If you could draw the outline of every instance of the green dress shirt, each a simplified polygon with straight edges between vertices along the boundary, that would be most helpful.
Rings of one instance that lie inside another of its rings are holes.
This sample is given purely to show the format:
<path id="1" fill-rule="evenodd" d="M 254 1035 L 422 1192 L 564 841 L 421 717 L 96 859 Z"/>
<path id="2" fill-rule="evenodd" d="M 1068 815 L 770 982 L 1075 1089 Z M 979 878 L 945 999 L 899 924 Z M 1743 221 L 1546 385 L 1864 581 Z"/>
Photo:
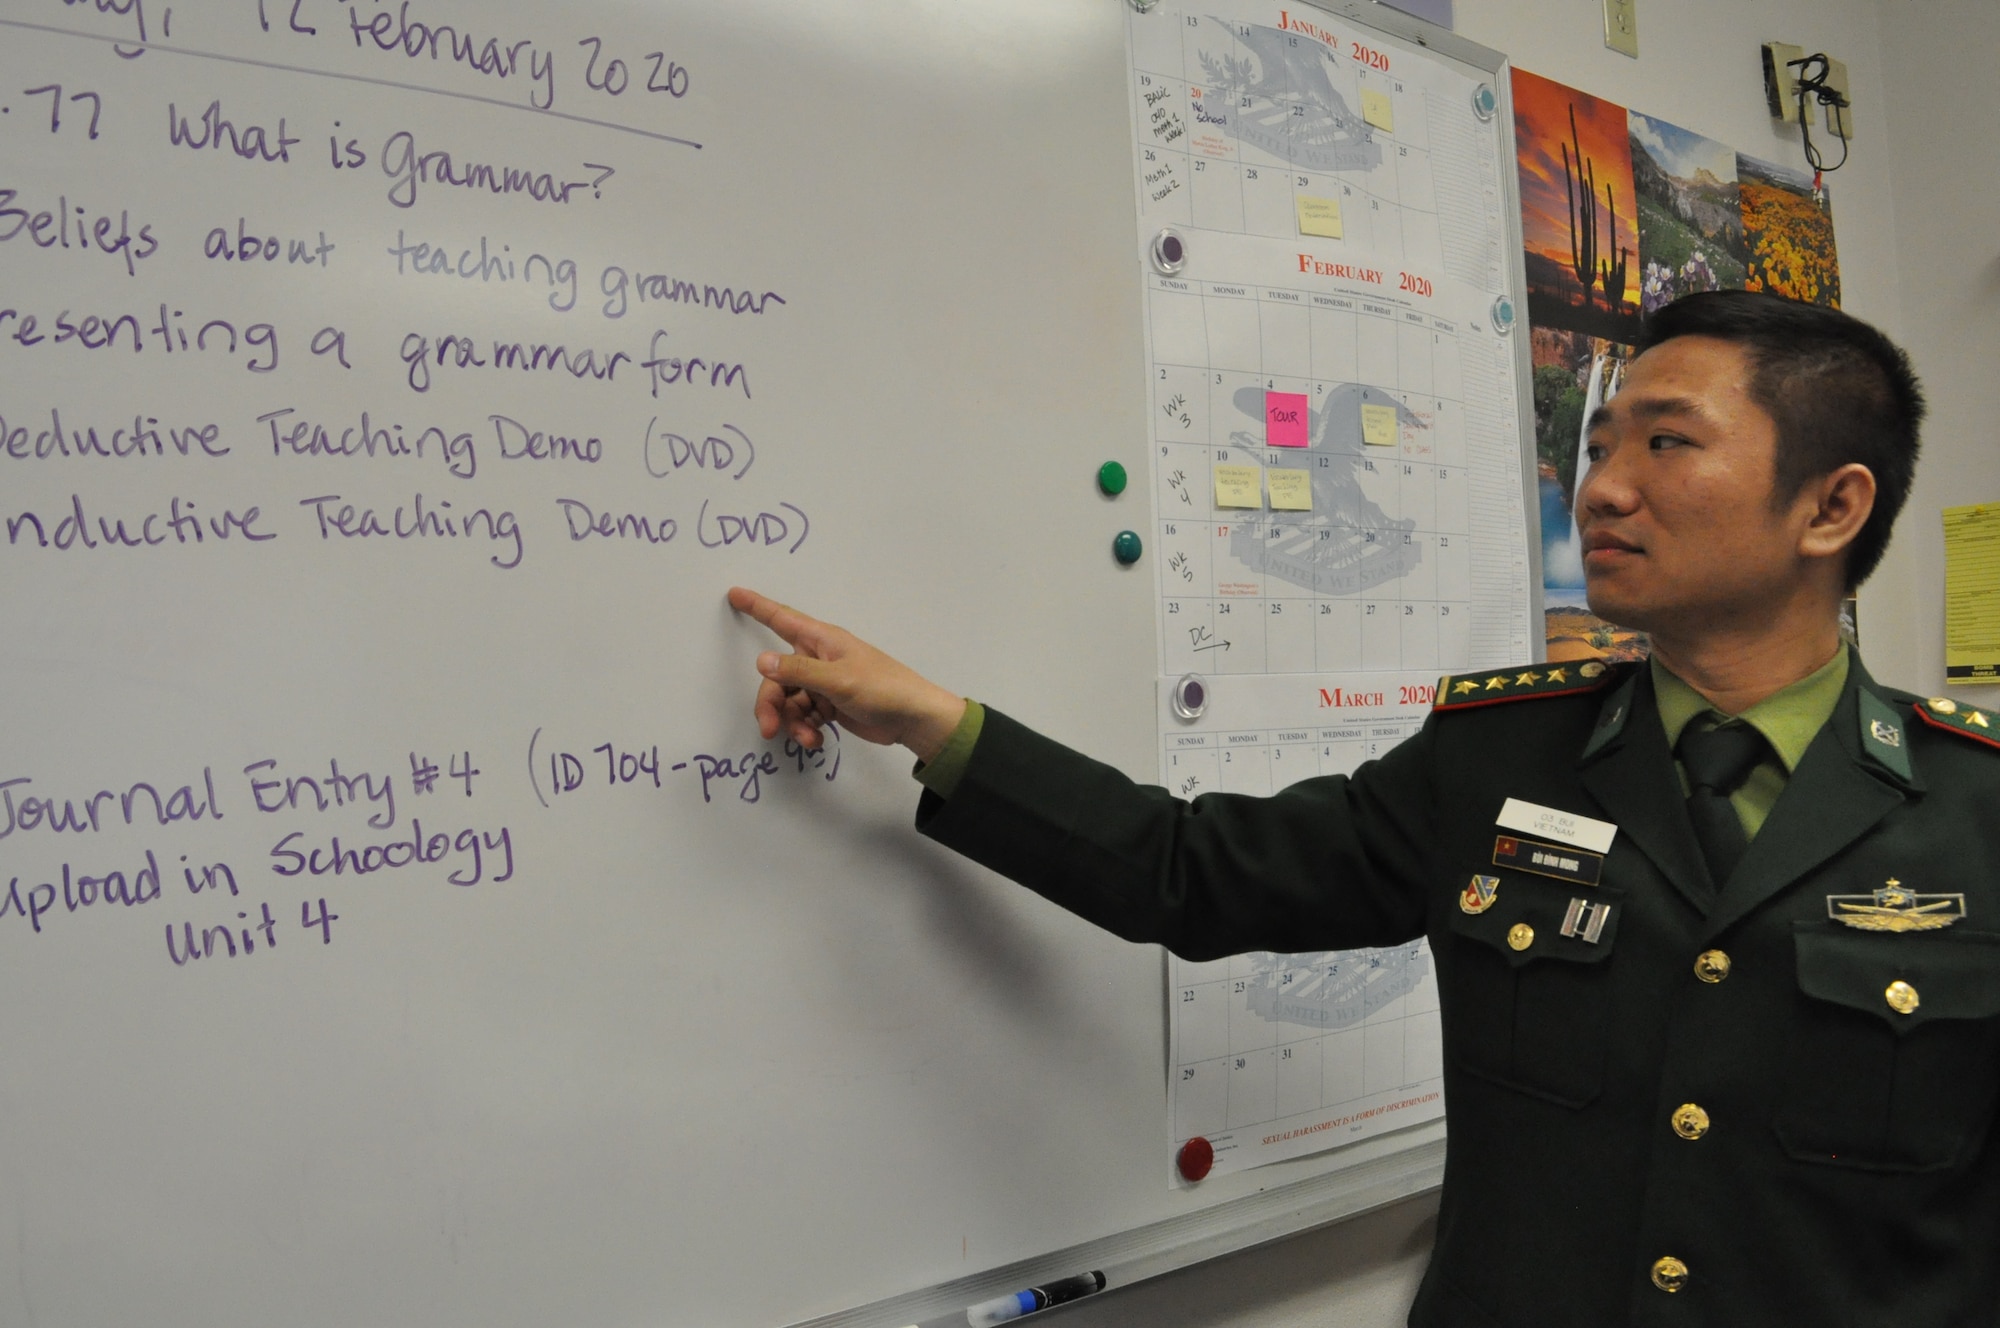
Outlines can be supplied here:
<path id="1" fill-rule="evenodd" d="M 983 726 L 985 715 L 984 707 L 978 702 L 967 697 L 965 713 L 937 756 L 929 763 L 919 763 L 913 773 L 920 783 L 940 797 L 949 797 L 961 779 Z"/>
<path id="2" fill-rule="evenodd" d="M 1715 728 L 1732 719 L 1755 727 L 1766 739 L 1775 756 L 1760 763 L 1730 799 L 1748 838 L 1754 839 L 1776 803 L 1796 765 L 1833 712 L 1845 686 L 1849 670 L 1849 654 L 1844 646 L 1821 668 L 1732 717 L 1715 710 L 1701 694 L 1655 659 L 1649 661 L 1658 709 L 1670 750 L 1676 747 L 1682 733 L 1692 722 Z M 1688 790 L 1686 775 L 1675 759 L 1684 795 Z"/>

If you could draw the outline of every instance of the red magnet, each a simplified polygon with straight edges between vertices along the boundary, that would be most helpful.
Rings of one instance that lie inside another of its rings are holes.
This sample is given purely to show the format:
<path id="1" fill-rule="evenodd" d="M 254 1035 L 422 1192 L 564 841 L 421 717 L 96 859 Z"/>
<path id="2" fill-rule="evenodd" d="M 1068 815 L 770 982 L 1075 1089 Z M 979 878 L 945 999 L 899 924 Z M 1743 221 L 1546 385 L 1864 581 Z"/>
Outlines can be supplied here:
<path id="1" fill-rule="evenodd" d="M 1191 1182 L 1199 1182 L 1210 1173 L 1214 1160 L 1214 1147 L 1203 1137 L 1197 1136 L 1191 1138 L 1183 1144 L 1177 1156 L 1177 1165 L 1182 1177 Z"/>

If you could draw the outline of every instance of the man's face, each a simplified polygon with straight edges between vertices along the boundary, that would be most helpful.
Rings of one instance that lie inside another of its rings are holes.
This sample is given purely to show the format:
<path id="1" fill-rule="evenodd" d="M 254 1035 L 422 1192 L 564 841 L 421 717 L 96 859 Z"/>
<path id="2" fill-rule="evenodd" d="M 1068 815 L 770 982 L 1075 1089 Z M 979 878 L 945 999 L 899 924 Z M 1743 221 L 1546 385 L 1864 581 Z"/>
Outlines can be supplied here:
<path id="1" fill-rule="evenodd" d="M 1798 587 L 1805 569 L 1799 548 L 1807 501 L 1772 509 L 1778 431 L 1772 417 L 1750 396 L 1751 362 L 1743 346 L 1706 337 L 1682 337 L 1660 344 L 1634 361 L 1620 391 L 1593 418 L 1588 431 L 1589 466 L 1579 497 L 1577 516 L 1590 607 L 1598 616 L 1627 627 L 1678 635 L 1755 624 Z"/>

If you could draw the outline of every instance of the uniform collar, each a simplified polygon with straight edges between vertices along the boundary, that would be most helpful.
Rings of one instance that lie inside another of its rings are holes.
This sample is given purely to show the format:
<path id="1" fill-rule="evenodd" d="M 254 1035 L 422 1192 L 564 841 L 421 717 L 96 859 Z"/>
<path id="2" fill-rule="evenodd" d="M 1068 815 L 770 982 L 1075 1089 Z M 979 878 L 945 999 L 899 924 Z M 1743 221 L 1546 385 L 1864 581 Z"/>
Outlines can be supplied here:
<path id="1" fill-rule="evenodd" d="M 1924 791 L 1909 762 L 1908 708 L 1876 686 L 1857 655 L 1850 654 L 1845 678 L 1831 712 L 1801 758 L 1781 799 L 1753 842 L 1726 895 L 1718 898 L 1687 820 L 1650 668 L 1630 668 L 1602 700 L 1597 723 L 1581 754 L 1578 773 L 1586 791 L 1680 893 L 1706 917 L 1708 931 L 1719 931 L 1859 838 L 1908 797 Z"/>
<path id="2" fill-rule="evenodd" d="M 1924 792 L 1908 758 L 1907 705 L 1897 710 L 1895 698 L 1880 691 L 1856 656 L 1835 710 L 1802 759 L 1707 920 L 1709 935 L 1716 935 L 1846 850 L 1897 808 Z"/>
<path id="3" fill-rule="evenodd" d="M 1779 757 L 1787 774 L 1793 772 L 1816 736 L 1832 716 L 1844 692 L 1850 670 L 1850 653 L 1844 646 L 1822 667 L 1731 717 L 1720 714 L 1708 700 L 1656 658 L 1649 660 L 1655 697 L 1669 749 L 1674 749 L 1687 725 L 1704 715 L 1738 719 L 1761 732 Z"/>

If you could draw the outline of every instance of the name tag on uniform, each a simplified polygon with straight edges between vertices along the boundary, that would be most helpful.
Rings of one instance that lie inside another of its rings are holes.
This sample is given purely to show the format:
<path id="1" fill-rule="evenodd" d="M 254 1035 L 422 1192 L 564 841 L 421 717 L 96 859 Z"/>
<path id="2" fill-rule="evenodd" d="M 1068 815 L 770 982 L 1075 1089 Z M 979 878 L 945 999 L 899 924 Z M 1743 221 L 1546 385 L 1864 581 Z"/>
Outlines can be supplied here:
<path id="1" fill-rule="evenodd" d="M 1494 865 L 1532 873 L 1574 883 L 1595 886 L 1601 879 L 1603 855 L 1565 846 L 1503 836 L 1496 837 L 1493 861 Z"/>
<path id="2" fill-rule="evenodd" d="M 1505 803 L 1496 822 L 1498 826 L 1535 837 L 1554 841 L 1599 854 L 1608 852 L 1618 830 L 1614 824 L 1509 797 Z"/>

